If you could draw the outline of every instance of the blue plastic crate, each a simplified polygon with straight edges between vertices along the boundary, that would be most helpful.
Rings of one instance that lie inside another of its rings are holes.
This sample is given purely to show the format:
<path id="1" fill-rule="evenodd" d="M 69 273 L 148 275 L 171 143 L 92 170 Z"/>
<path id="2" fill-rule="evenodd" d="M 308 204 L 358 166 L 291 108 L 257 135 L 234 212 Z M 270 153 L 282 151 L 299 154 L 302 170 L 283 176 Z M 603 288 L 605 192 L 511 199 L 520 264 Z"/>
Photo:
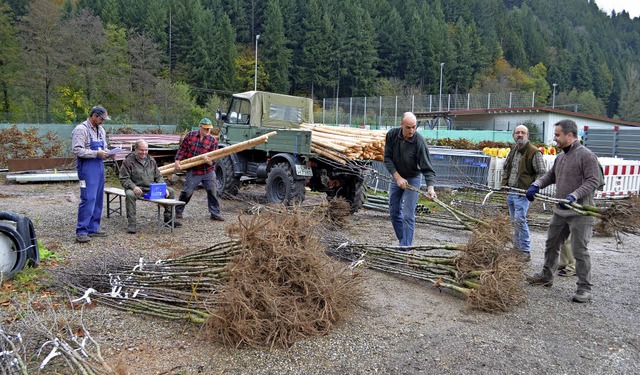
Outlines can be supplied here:
<path id="1" fill-rule="evenodd" d="M 146 199 L 164 199 L 166 196 L 166 183 L 153 183 L 151 184 L 150 185 L 150 192 L 142 196 Z"/>

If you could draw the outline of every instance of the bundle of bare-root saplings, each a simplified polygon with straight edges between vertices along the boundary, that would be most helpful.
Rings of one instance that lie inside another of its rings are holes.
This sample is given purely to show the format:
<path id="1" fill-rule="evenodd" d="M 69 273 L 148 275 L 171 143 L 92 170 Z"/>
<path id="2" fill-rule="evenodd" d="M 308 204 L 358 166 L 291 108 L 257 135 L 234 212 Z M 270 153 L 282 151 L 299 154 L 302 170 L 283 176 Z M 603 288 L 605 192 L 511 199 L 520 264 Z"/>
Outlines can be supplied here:
<path id="1" fill-rule="evenodd" d="M 284 207 L 280 209 L 263 210 L 260 214 L 239 217 L 239 221 L 228 228 L 232 240 L 175 258 L 157 261 L 139 261 L 126 265 L 116 260 L 123 257 L 109 257 L 92 265 L 79 265 L 77 269 L 68 269 L 59 272 L 57 279 L 72 289 L 73 294 L 85 294 L 73 304 L 95 301 L 117 309 L 174 320 L 184 320 L 205 325 L 209 337 L 230 346 L 275 347 L 289 347 L 302 338 L 326 334 L 347 315 L 355 305 L 359 303 L 363 294 L 358 270 L 353 271 L 345 264 L 329 257 L 325 246 L 320 243 L 321 219 L 326 218 L 325 213 Z M 114 259 L 111 265 L 107 259 Z"/>

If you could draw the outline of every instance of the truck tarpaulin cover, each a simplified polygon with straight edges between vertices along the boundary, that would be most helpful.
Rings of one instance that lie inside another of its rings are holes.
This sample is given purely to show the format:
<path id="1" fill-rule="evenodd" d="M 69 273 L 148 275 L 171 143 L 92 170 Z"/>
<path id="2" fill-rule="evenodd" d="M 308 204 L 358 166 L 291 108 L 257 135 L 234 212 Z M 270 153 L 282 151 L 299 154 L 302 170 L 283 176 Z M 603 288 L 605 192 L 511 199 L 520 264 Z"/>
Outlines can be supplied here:
<path id="1" fill-rule="evenodd" d="M 252 102 L 251 111 L 250 124 L 256 126 L 262 126 L 276 128 L 298 128 L 300 123 L 313 123 L 313 101 L 309 99 L 279 94 L 274 94 L 257 91 L 245 92 L 234 96 L 247 99 Z"/>

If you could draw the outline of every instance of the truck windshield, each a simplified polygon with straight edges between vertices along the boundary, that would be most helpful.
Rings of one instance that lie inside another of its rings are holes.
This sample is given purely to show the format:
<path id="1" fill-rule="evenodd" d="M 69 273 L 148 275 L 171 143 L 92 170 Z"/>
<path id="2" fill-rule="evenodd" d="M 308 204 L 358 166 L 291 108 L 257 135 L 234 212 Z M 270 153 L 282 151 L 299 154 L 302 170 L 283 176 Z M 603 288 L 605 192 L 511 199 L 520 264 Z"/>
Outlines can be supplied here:
<path id="1" fill-rule="evenodd" d="M 250 102 L 245 99 L 233 98 L 227 119 L 228 123 L 233 124 L 249 124 L 250 116 Z"/>

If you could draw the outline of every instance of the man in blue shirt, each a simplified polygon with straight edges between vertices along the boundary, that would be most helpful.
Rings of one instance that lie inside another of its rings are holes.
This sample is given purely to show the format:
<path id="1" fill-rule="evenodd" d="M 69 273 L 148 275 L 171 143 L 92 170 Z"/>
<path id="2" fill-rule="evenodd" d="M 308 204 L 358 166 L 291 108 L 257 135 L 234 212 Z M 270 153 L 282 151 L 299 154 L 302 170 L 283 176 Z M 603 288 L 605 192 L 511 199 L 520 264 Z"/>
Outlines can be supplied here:
<path id="1" fill-rule="evenodd" d="M 434 190 L 435 172 L 432 166 L 428 149 L 424 138 L 416 132 L 417 124 L 416 116 L 410 112 L 403 113 L 400 128 L 395 128 L 388 131 L 385 139 L 384 163 L 387 170 L 393 177 L 396 183 L 391 185 L 389 193 L 389 212 L 394 230 L 400 246 L 411 246 L 413 241 L 415 221 L 415 210 L 418 200 L 418 192 L 406 188 L 410 185 L 420 190 L 421 179 L 423 175 L 426 181 L 428 198 L 432 200 L 437 197 Z"/>

